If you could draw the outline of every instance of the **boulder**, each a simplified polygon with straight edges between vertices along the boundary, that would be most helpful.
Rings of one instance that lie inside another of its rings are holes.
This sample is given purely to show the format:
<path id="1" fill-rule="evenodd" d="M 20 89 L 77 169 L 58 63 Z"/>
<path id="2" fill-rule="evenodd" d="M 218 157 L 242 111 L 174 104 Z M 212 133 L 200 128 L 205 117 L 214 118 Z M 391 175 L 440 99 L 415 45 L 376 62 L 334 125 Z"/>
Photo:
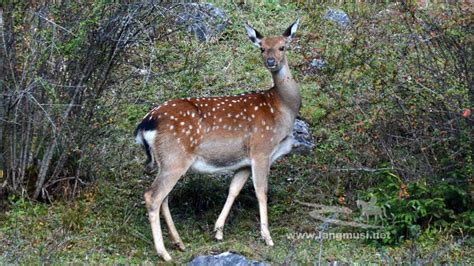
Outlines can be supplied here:
<path id="1" fill-rule="evenodd" d="M 178 14 L 176 22 L 181 25 L 185 25 L 187 30 L 195 35 L 197 39 L 201 42 L 208 42 L 219 33 L 223 31 L 226 26 L 227 26 L 229 18 L 222 9 L 216 7 L 212 4 L 208 3 L 185 3 L 184 6 L 184 11 Z"/>
<path id="2" fill-rule="evenodd" d="M 309 63 L 310 67 L 317 70 L 321 70 L 326 67 L 327 64 L 326 61 L 320 58 L 315 58 Z"/>
<path id="3" fill-rule="evenodd" d="M 225 252 L 217 255 L 202 255 L 195 258 L 190 262 L 189 262 L 188 266 L 234 266 L 232 265 L 241 266 L 253 265 L 260 266 L 268 266 L 265 263 L 252 260 L 246 258 L 245 256 L 229 252 Z"/>
<path id="4" fill-rule="evenodd" d="M 326 13 L 324 17 L 325 19 L 336 22 L 338 24 L 342 27 L 345 28 L 349 26 L 351 22 L 351 21 L 349 17 L 344 11 L 336 9 L 329 9 Z"/>
<path id="5" fill-rule="evenodd" d="M 310 128 L 308 123 L 302 120 L 297 118 L 295 121 L 293 129 L 293 144 L 292 153 L 296 153 L 307 154 L 311 152 L 315 146 L 313 138 L 311 133 L 310 132 Z"/>

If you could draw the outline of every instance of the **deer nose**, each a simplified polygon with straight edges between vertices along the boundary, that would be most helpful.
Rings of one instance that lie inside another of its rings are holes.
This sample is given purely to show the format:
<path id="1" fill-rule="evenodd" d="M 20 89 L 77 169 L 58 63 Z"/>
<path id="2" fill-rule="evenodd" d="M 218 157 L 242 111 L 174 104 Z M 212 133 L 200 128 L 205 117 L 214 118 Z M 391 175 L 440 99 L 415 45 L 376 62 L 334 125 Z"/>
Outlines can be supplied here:
<path id="1" fill-rule="evenodd" d="M 268 58 L 267 60 L 267 64 L 269 67 L 273 67 L 276 66 L 276 62 L 275 58 Z"/>

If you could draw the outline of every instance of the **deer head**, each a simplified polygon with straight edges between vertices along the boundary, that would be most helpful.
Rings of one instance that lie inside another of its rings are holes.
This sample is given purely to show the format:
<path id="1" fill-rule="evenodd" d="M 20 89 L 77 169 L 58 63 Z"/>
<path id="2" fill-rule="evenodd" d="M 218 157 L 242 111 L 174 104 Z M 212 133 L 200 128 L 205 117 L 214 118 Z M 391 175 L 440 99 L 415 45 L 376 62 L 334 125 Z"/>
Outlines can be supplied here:
<path id="1" fill-rule="evenodd" d="M 296 32 L 299 23 L 299 19 L 295 22 L 283 32 L 282 36 L 270 37 L 265 37 L 251 26 L 248 24 L 245 26 L 247 34 L 250 39 L 261 51 L 264 61 L 266 68 L 272 72 L 278 72 L 286 62 L 286 58 L 285 53 L 288 47 Z"/>

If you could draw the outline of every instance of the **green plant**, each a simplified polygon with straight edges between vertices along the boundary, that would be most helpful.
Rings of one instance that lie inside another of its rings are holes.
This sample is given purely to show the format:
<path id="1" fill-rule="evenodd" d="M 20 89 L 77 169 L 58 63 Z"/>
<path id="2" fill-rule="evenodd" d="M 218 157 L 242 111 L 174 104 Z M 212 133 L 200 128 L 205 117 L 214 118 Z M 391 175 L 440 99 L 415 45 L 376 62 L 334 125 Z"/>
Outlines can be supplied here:
<path id="1" fill-rule="evenodd" d="M 376 197 L 379 204 L 387 210 L 386 224 L 388 224 L 386 230 L 391 233 L 391 238 L 383 240 L 390 245 L 404 239 L 416 239 L 425 232 L 429 233 L 430 229 L 437 229 L 442 230 L 446 229 L 463 234 L 469 233 L 472 229 L 473 224 L 473 210 L 470 208 L 471 200 L 468 193 L 459 186 L 454 185 L 447 182 L 441 182 L 434 184 L 424 180 L 413 182 L 407 184 L 403 183 L 397 175 L 389 171 L 386 171 L 379 175 L 385 180 L 369 192 Z"/>

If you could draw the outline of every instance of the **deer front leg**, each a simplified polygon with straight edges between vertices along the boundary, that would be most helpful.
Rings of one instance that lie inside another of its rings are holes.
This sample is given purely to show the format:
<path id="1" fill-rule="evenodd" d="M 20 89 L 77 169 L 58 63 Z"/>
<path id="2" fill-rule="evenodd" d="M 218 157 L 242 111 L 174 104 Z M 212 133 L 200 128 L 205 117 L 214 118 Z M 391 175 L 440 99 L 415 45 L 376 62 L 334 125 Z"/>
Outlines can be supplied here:
<path id="1" fill-rule="evenodd" d="M 266 157 L 259 157 L 252 159 L 252 177 L 258 201 L 260 214 L 261 230 L 261 234 L 267 246 L 274 246 L 268 227 L 267 202 L 268 178 L 268 174 L 270 166 L 270 159 Z"/>
<path id="2" fill-rule="evenodd" d="M 223 239 L 223 228 L 227 217 L 234 202 L 234 201 L 239 194 L 241 190 L 246 182 L 250 174 L 250 169 L 242 169 L 235 174 L 231 182 L 227 199 L 223 208 L 215 224 L 214 232 L 216 232 L 215 237 L 218 241 Z"/>

